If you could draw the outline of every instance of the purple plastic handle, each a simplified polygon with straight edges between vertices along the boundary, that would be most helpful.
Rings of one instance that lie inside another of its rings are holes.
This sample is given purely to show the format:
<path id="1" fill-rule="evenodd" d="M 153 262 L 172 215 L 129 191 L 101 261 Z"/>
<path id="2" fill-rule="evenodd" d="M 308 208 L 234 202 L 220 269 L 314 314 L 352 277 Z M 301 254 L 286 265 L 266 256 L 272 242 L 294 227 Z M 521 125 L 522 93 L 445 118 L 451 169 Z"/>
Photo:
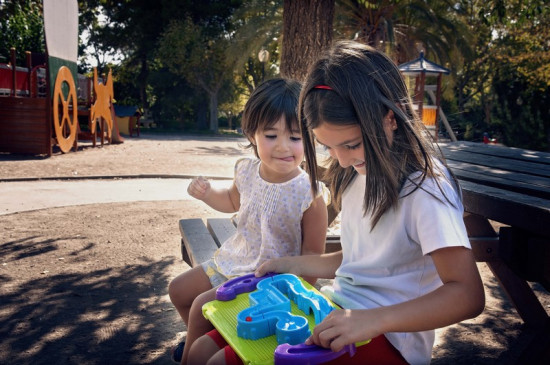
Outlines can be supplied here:
<path id="1" fill-rule="evenodd" d="M 217 289 L 216 294 L 216 299 L 222 301 L 229 301 L 235 299 L 238 294 L 249 292 L 256 290 L 256 286 L 258 282 L 269 277 L 276 275 L 275 273 L 268 273 L 261 277 L 257 277 L 252 273 L 240 277 L 234 278 L 226 282 Z"/>
<path id="2" fill-rule="evenodd" d="M 354 344 L 348 345 L 338 352 L 333 352 L 332 350 L 315 345 L 305 345 L 304 343 L 296 345 L 290 345 L 286 343 L 278 346 L 274 353 L 274 365 L 312 365 L 321 364 L 337 358 L 348 352 L 351 358 L 354 354 L 355 356 L 356 349 Z"/>

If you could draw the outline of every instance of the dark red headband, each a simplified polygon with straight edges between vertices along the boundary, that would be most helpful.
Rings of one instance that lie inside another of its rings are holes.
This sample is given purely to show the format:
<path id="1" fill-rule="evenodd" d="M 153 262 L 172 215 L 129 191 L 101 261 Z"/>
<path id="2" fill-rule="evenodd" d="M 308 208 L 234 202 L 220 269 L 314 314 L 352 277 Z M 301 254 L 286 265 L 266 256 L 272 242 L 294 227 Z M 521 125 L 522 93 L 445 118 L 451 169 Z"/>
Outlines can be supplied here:
<path id="1" fill-rule="evenodd" d="M 330 86 L 324 85 L 318 85 L 313 87 L 314 89 L 318 89 L 333 90 Z"/>

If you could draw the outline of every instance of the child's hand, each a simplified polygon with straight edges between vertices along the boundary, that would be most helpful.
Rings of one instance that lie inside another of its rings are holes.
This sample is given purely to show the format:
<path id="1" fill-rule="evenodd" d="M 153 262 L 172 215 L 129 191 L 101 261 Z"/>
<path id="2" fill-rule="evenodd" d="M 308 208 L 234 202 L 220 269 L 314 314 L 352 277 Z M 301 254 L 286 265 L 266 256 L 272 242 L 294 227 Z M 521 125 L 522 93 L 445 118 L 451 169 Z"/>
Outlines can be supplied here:
<path id="1" fill-rule="evenodd" d="M 187 191 L 191 196 L 195 198 L 200 200 L 204 200 L 208 194 L 211 188 L 209 181 L 205 177 L 199 176 L 201 177 L 194 178 L 189 185 Z"/>
<path id="2" fill-rule="evenodd" d="M 256 277 L 260 277 L 270 272 L 281 273 L 291 273 L 290 266 L 286 259 L 287 258 L 278 258 L 276 259 L 272 259 L 264 262 L 256 269 L 255 274 Z"/>
<path id="3" fill-rule="evenodd" d="M 305 342 L 306 346 L 314 344 L 322 347 L 329 348 L 333 351 L 337 352 L 347 345 L 364 341 L 371 339 L 379 335 L 376 330 L 376 321 L 371 310 L 355 310 L 344 309 L 333 311 L 319 324 L 315 328 L 311 336 Z"/>

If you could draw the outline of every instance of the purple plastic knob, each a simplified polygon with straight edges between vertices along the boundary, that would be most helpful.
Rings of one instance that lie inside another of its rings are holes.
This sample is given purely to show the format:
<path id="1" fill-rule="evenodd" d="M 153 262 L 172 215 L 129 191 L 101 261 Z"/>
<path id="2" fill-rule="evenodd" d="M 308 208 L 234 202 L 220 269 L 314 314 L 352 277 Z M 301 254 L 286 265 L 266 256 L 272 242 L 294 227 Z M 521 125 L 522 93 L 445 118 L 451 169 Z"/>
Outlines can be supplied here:
<path id="1" fill-rule="evenodd" d="M 216 294 L 216 299 L 222 301 L 229 301 L 235 299 L 238 294 L 250 292 L 256 290 L 256 286 L 258 282 L 266 278 L 276 275 L 275 273 L 269 273 L 261 277 L 256 277 L 254 273 L 234 278 L 226 282 L 217 289 Z"/>
<path id="2" fill-rule="evenodd" d="M 355 345 L 353 344 L 345 346 L 343 349 L 337 352 L 333 352 L 332 350 L 315 345 L 306 345 L 302 343 L 297 345 L 282 344 L 277 347 L 274 353 L 274 365 L 310 365 L 321 364 L 337 358 L 346 353 L 350 353 L 350 357 L 354 355 L 356 351 Z"/>

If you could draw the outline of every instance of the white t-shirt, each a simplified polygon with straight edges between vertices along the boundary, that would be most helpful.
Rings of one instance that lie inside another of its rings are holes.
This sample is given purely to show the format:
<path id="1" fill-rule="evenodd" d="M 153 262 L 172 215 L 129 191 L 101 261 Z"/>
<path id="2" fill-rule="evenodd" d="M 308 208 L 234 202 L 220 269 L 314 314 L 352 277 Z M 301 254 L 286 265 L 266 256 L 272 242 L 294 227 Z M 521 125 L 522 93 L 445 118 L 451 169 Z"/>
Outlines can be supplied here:
<path id="1" fill-rule="evenodd" d="M 231 237 L 216 251 L 214 258 L 218 271 L 228 277 L 239 276 L 253 272 L 264 261 L 273 258 L 287 256 L 301 255 L 302 237 L 301 223 L 303 214 L 310 206 L 313 201 L 309 176 L 302 169 L 299 175 L 284 183 L 270 183 L 261 178 L 259 173 L 260 159 L 243 158 L 236 162 L 235 169 L 235 183 L 240 195 L 240 208 L 238 214 L 237 233 Z"/>
<path id="2" fill-rule="evenodd" d="M 365 177 L 359 174 L 342 195 L 341 228 L 341 237 L 343 260 L 338 270 L 332 287 L 322 290 L 336 302 L 346 309 L 365 309 L 391 305 L 416 298 L 432 291 L 442 285 L 434 264 L 429 254 L 438 248 L 457 246 L 470 247 L 463 219 L 463 207 L 460 197 L 453 188 L 453 183 L 443 177 L 437 178 L 446 196 L 453 203 L 454 207 L 447 202 L 439 190 L 434 179 L 426 179 L 421 188 L 410 195 L 403 197 L 405 191 L 410 191 L 412 184 L 408 182 L 403 189 L 396 209 L 389 210 L 382 217 L 371 232 L 371 216 L 369 212 L 363 217 L 363 200 L 365 188 Z M 434 338 L 434 330 L 414 333 L 389 333 L 385 334 L 389 341 L 398 349 L 406 360 L 412 364 L 426 364 L 430 362 Z M 426 191 L 438 196 L 442 201 L 435 198 Z M 412 180 L 420 174 L 412 174 Z"/>

